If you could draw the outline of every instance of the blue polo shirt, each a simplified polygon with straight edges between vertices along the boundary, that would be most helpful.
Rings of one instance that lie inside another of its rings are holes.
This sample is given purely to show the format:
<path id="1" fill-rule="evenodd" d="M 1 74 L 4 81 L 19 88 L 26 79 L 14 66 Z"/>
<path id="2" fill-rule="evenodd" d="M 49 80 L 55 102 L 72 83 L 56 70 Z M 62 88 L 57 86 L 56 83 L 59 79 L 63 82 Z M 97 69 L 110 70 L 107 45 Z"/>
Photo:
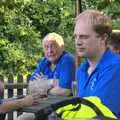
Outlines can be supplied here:
<path id="1" fill-rule="evenodd" d="M 78 82 L 78 95 L 79 97 L 94 96 L 98 96 L 101 100 L 111 111 L 117 115 L 117 117 L 120 117 L 120 56 L 115 54 L 111 51 L 108 48 L 103 55 L 101 59 L 95 69 L 91 74 L 92 75 L 88 75 L 87 71 L 89 66 L 89 64 L 87 60 L 85 58 L 85 60 L 78 69 L 76 75 Z"/>
<path id="2" fill-rule="evenodd" d="M 56 68 L 52 71 L 50 68 L 50 64 L 51 64 L 45 57 L 41 60 L 36 69 L 32 75 L 30 79 L 30 80 L 34 80 L 37 73 L 39 74 L 42 73 L 46 76 L 49 78 L 47 79 L 54 79 L 52 78 L 59 79 L 59 87 L 64 88 L 66 88 L 70 89 L 72 85 L 71 85 L 73 80 L 75 79 L 75 59 L 72 54 L 69 53 L 64 51 L 57 61 L 56 62 Z"/>

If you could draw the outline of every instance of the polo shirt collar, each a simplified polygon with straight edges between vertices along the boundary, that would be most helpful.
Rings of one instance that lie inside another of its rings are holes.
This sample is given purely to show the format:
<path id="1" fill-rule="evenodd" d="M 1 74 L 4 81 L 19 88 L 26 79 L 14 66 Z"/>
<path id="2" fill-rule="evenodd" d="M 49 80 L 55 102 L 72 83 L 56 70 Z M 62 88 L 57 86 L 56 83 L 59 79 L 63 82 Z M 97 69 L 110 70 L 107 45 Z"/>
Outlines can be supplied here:
<path id="1" fill-rule="evenodd" d="M 108 48 L 107 48 L 103 54 L 101 58 L 96 67 L 96 68 L 100 67 L 104 67 L 103 66 L 110 63 L 111 62 L 110 57 L 111 59 L 111 55 L 112 57 L 114 53 Z"/>
<path id="2" fill-rule="evenodd" d="M 96 69 L 103 66 L 105 64 L 110 62 L 109 58 L 113 55 L 111 54 L 114 54 L 108 47 L 103 54 L 95 69 Z M 87 58 L 85 58 L 84 61 L 83 65 L 81 65 L 81 70 L 83 71 L 87 71 L 87 70 L 89 66 L 89 64 Z"/>

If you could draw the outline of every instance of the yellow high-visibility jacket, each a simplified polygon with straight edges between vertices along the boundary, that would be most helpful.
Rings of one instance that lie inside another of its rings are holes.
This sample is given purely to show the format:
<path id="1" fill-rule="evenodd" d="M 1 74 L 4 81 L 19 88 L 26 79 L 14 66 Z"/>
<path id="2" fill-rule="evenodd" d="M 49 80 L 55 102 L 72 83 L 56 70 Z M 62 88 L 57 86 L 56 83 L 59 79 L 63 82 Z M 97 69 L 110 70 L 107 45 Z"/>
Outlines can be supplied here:
<path id="1" fill-rule="evenodd" d="M 97 115 L 93 108 L 91 108 L 91 107 L 81 103 L 80 104 L 72 105 L 72 104 L 64 106 L 64 107 L 59 108 L 56 112 L 57 114 L 61 114 L 62 120 L 86 120 L 90 119 L 88 120 L 93 120 L 92 118 L 96 117 Z M 83 99 L 90 101 L 92 103 L 97 107 L 98 107 L 98 109 L 102 112 L 104 116 L 110 118 L 117 119 L 117 118 L 105 105 L 101 103 L 101 101 L 98 97 L 92 96 L 90 97 L 84 97 Z M 75 109 L 80 105 L 80 108 L 76 110 Z M 94 120 L 96 120 L 95 118 Z M 105 120 L 107 120 L 106 118 Z"/>

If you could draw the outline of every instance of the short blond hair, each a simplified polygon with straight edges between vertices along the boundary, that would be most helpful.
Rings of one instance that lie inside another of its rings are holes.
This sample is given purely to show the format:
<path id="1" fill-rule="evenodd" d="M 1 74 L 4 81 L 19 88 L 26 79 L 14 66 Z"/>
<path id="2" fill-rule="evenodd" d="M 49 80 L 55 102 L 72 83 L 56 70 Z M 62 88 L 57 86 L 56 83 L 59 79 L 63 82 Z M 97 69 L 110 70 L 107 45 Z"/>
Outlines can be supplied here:
<path id="1" fill-rule="evenodd" d="M 62 36 L 58 34 L 53 32 L 54 33 L 50 33 L 46 35 L 43 39 L 43 43 L 46 41 L 56 41 L 56 43 L 60 46 L 64 46 L 64 41 Z"/>
<path id="2" fill-rule="evenodd" d="M 76 18 L 76 22 L 79 22 L 79 20 L 83 19 L 81 20 L 86 20 L 86 24 L 91 24 L 92 25 L 95 32 L 101 35 L 104 35 L 102 34 L 107 33 L 110 37 L 110 35 L 112 31 L 112 27 L 111 20 L 101 12 L 96 10 L 87 10 L 79 14 Z"/>

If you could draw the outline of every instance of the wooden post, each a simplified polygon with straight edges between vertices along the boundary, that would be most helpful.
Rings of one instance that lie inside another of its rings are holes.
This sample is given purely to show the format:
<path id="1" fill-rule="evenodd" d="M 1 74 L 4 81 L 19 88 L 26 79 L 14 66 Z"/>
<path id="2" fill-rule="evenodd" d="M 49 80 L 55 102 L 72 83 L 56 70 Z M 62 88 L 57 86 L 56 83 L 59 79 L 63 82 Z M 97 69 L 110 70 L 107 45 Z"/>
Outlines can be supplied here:
<path id="1" fill-rule="evenodd" d="M 27 76 L 27 82 L 29 86 L 29 80 L 31 76 L 29 73 Z M 27 89 L 27 95 L 28 93 L 28 87 Z"/>
<path id="2" fill-rule="evenodd" d="M 81 0 L 75 0 L 75 14 L 76 16 L 80 14 L 79 13 L 83 12 L 82 11 L 82 5 Z"/>
<path id="3" fill-rule="evenodd" d="M 14 97 L 13 96 L 14 92 L 13 87 L 9 87 L 8 90 L 8 98 Z M 14 80 L 13 75 L 13 73 L 10 73 L 8 76 L 8 84 L 11 83 L 13 84 Z M 8 120 L 13 120 L 13 112 L 9 112 L 8 115 Z"/>
<path id="4" fill-rule="evenodd" d="M 0 99 L 4 99 L 4 87 L 1 85 L 3 84 L 4 85 L 4 76 L 2 75 L 0 75 L 0 83 L 1 81 L 0 85 L 1 83 L 0 87 L 1 87 L 3 88 L 1 88 L 0 89 Z M 0 114 L 0 120 L 5 120 L 5 118 L 6 114 Z"/>
<path id="5" fill-rule="evenodd" d="M 17 81 L 18 85 L 19 83 L 23 84 L 23 78 L 22 74 L 19 73 L 17 77 Z M 23 86 L 19 86 L 21 87 L 17 88 L 17 95 L 23 95 L 23 91 L 24 87 Z"/>
<path id="6" fill-rule="evenodd" d="M 75 0 L 75 15 L 78 16 L 80 12 L 81 14 L 82 11 L 82 2 L 81 4 L 82 0 Z M 81 61 L 81 57 L 79 56 L 78 55 L 76 51 L 76 68 L 80 65 Z"/>
<path id="7" fill-rule="evenodd" d="M 1 74 L 0 77 L 0 88 L 1 86 L 0 91 L 0 98 L 3 99 L 4 97 L 4 78 Z"/>
<path id="8" fill-rule="evenodd" d="M 22 85 L 24 83 L 22 74 L 19 73 L 17 77 L 17 84 L 21 83 Z M 17 88 L 17 94 L 18 96 L 23 95 L 23 91 L 24 87 L 23 86 L 19 86 L 21 87 Z M 17 112 L 17 116 L 21 115 L 23 113 L 21 112 Z"/>
<path id="9" fill-rule="evenodd" d="M 75 0 L 75 16 L 77 17 L 78 16 L 81 11 L 82 13 L 82 7 L 81 0 Z M 76 81 L 76 77 L 74 82 L 73 80 L 72 87 L 73 96 L 77 96 L 77 91 L 78 87 L 76 86 L 78 86 Z M 76 50 L 75 49 L 76 62 L 76 70 L 79 65 L 80 65 L 81 61 L 81 57 L 79 56 L 78 55 Z"/>

